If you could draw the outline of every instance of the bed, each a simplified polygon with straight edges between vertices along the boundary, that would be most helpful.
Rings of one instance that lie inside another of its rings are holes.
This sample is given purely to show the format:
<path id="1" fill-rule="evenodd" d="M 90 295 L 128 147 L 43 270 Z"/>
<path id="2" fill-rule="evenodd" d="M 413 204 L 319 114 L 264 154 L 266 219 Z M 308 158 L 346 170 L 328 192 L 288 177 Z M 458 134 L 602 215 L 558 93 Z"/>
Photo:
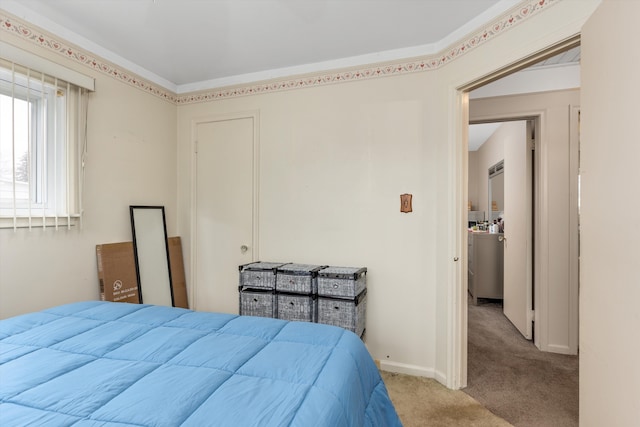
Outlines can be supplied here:
<path id="1" fill-rule="evenodd" d="M 362 342 L 351 332 L 328 325 L 216 313 L 198 312 L 180 308 L 96 301 L 64 305 L 0 321 L 0 426 L 43 425 L 84 427 L 173 426 L 402 426 L 376 367 Z"/>

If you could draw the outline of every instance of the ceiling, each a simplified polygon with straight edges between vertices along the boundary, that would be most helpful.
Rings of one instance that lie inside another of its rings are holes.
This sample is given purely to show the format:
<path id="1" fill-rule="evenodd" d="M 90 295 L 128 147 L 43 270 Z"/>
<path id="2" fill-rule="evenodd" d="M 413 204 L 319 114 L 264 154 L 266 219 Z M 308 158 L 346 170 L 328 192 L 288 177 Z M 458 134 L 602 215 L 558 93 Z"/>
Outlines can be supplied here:
<path id="1" fill-rule="evenodd" d="M 0 8 L 69 41 L 172 91 L 179 93 L 290 75 L 434 54 L 519 4 L 521 0 L 54 0 L 0 0 Z"/>

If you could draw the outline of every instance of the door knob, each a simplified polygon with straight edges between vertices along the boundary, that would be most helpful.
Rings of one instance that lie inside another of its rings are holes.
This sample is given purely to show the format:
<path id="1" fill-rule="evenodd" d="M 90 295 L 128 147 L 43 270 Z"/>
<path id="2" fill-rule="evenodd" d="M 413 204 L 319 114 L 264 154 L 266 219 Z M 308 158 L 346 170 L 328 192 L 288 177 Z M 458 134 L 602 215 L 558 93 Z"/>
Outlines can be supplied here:
<path id="1" fill-rule="evenodd" d="M 241 253 L 245 254 L 248 250 L 248 246 L 247 245 L 243 245 L 240 247 Z"/>
<path id="2" fill-rule="evenodd" d="M 502 236 L 498 236 L 498 241 L 502 242 L 507 240 L 506 237 Z"/>

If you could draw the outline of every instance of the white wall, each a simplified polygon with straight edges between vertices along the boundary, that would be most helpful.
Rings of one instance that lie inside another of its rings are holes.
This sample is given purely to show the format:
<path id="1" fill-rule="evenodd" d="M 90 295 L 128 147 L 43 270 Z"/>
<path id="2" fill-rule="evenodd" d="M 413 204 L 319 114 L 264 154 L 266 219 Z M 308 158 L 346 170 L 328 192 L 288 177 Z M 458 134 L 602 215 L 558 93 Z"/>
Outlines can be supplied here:
<path id="1" fill-rule="evenodd" d="M 180 235 L 187 236 L 190 228 L 191 122 L 193 118 L 221 113 L 260 110 L 260 177 L 259 260 L 368 267 L 367 344 L 375 358 L 420 375 L 434 376 L 435 354 L 434 340 L 435 320 L 434 308 L 436 203 L 433 196 L 438 191 L 432 160 L 436 158 L 437 141 L 428 137 L 434 121 L 427 95 L 437 83 L 432 73 L 283 92 L 178 107 Z M 400 196 L 404 193 L 413 193 L 413 213 L 400 213 Z M 227 311 L 235 311 L 237 307 L 227 307 Z"/>
<path id="2" fill-rule="evenodd" d="M 473 210 L 484 212 L 484 217 L 489 220 L 488 193 L 488 169 L 499 161 L 504 160 L 504 143 L 512 138 L 512 128 L 509 122 L 498 124 L 494 131 L 489 137 L 477 150 L 468 152 L 468 199 L 472 202 Z"/>
<path id="3" fill-rule="evenodd" d="M 479 198 L 478 194 L 479 188 L 479 183 L 477 178 L 478 172 L 478 151 L 469 151 L 468 154 L 468 199 L 472 206 L 472 210 L 476 211 L 479 210 Z"/>
<path id="4" fill-rule="evenodd" d="M 95 248 L 97 244 L 132 240 L 128 208 L 130 204 L 156 204 L 166 206 L 169 235 L 175 234 L 176 204 L 175 124 L 176 106 L 165 101 L 67 60 L 61 56 L 3 33 L 2 40 L 11 43 L 96 78 L 96 91 L 90 95 L 88 123 L 88 153 L 84 186 L 84 211 L 83 228 L 54 230 L 0 229 L 0 319 L 60 304 L 99 298 Z"/>
<path id="5" fill-rule="evenodd" d="M 635 44 L 640 38 L 640 2 L 606 0 L 585 26 L 583 32 L 582 76 L 581 177 L 581 280 L 580 299 L 581 321 L 580 348 L 580 418 L 582 426 L 637 426 L 640 419 L 640 375 L 638 330 L 640 326 L 640 271 L 638 267 L 638 245 L 640 234 L 636 220 L 640 207 L 637 185 L 640 181 L 638 131 L 638 102 L 640 91 L 637 78 L 640 67 L 640 53 Z"/>
<path id="6" fill-rule="evenodd" d="M 472 177 L 470 169 L 469 174 L 469 181 L 474 183 L 477 188 L 478 202 L 478 210 L 485 212 L 485 218 L 489 218 L 490 208 L 488 205 L 488 169 L 500 161 L 504 159 L 504 145 L 514 136 L 512 123 L 505 123 L 500 126 L 482 146 L 477 151 L 477 169 Z"/>

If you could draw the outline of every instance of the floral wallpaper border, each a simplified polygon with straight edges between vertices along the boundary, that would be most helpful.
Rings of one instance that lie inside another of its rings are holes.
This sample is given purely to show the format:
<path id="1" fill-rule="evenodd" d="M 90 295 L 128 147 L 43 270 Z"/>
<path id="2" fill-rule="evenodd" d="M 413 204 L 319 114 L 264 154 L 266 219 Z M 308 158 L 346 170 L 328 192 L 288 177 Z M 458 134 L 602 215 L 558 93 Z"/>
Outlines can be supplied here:
<path id="1" fill-rule="evenodd" d="M 223 99 L 333 84 L 427 71 L 439 68 L 481 45 L 550 6 L 563 0 L 529 0 L 522 2 L 491 23 L 437 54 L 393 63 L 381 66 L 372 65 L 345 71 L 334 71 L 319 73 L 304 77 L 291 77 L 231 87 L 216 88 L 187 94 L 176 94 L 156 84 L 150 82 L 101 58 L 81 49 L 5 12 L 0 9 L 0 31 L 5 31 L 99 72 L 121 81 L 165 100 L 179 105 L 213 101 Z"/>

